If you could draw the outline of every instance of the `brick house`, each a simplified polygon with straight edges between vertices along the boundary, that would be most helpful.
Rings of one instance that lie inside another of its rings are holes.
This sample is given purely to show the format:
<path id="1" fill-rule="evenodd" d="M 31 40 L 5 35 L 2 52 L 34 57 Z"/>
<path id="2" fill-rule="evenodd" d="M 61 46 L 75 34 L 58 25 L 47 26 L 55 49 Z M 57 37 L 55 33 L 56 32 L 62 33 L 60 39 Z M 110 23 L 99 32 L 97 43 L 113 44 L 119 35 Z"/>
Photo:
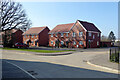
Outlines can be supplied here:
<path id="1" fill-rule="evenodd" d="M 49 46 L 58 47 L 56 46 L 60 47 L 59 46 L 61 47 L 64 46 L 72 48 L 73 47 L 78 48 L 76 47 L 81 48 L 95 48 L 100 46 L 100 41 L 101 31 L 92 23 L 87 22 L 78 20 L 75 23 L 63 24 L 58 25 L 53 29 L 49 32 Z"/>
<path id="2" fill-rule="evenodd" d="M 23 42 L 31 46 L 48 46 L 49 37 L 48 34 L 49 30 L 50 31 L 48 27 L 46 26 L 44 27 L 35 27 L 31 28 L 25 32 L 23 34 Z"/>
<path id="3" fill-rule="evenodd" d="M 23 31 L 19 29 L 13 29 L 11 30 L 7 30 L 6 33 L 7 34 L 6 37 L 7 41 L 12 44 L 19 43 L 17 42 L 22 43 L 23 41 L 23 35 L 22 37 Z M 5 34 L 5 32 L 1 32 L 0 35 L 0 44 L 3 44 L 3 40 L 5 40 L 3 38 Z"/>

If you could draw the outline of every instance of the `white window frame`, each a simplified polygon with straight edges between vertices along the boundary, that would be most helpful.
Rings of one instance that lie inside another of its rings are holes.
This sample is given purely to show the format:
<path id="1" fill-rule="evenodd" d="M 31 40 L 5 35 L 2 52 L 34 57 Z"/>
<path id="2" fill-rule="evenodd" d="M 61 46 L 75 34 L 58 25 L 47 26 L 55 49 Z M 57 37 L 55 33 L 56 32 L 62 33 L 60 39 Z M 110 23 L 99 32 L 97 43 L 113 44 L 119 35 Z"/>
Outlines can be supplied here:
<path id="1" fill-rule="evenodd" d="M 76 45 L 76 42 L 74 40 L 73 45 Z"/>
<path id="2" fill-rule="evenodd" d="M 83 32 L 79 32 L 79 37 L 83 36 Z"/>
<path id="3" fill-rule="evenodd" d="M 52 46 L 53 45 L 53 41 L 51 41 Z"/>
<path id="4" fill-rule="evenodd" d="M 61 37 L 63 37 L 63 33 L 61 33 Z"/>
<path id="5" fill-rule="evenodd" d="M 79 45 L 83 45 L 83 41 L 79 41 Z"/>
<path id="6" fill-rule="evenodd" d="M 74 31 L 72 35 L 74 38 L 76 35 L 76 33 Z"/>
<path id="7" fill-rule="evenodd" d="M 92 36 L 92 33 L 91 32 L 87 33 L 90 35 L 88 36 Z"/>
<path id="8" fill-rule="evenodd" d="M 51 37 L 53 37 L 53 34 L 51 34 Z"/>

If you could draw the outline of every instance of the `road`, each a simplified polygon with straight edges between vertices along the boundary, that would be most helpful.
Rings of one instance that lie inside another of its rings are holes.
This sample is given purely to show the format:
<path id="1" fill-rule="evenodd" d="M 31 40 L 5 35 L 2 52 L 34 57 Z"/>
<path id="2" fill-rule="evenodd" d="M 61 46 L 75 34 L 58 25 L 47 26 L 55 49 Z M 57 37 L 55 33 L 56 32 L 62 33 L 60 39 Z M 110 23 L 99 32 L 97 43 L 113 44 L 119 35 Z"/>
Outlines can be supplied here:
<path id="1" fill-rule="evenodd" d="M 44 56 L 36 55 L 36 53 L 30 52 L 19 51 L 7 50 L 2 50 L 2 57 L 3 61 L 11 63 L 18 66 L 26 72 L 27 72 L 36 78 L 118 78 L 118 74 L 115 73 L 110 71 L 110 70 L 103 69 L 92 66 L 86 63 L 86 61 L 90 60 L 95 56 L 99 54 L 106 54 L 108 53 L 108 49 L 95 49 L 93 50 L 84 50 L 75 52 L 72 54 L 67 55 L 53 56 Z"/>

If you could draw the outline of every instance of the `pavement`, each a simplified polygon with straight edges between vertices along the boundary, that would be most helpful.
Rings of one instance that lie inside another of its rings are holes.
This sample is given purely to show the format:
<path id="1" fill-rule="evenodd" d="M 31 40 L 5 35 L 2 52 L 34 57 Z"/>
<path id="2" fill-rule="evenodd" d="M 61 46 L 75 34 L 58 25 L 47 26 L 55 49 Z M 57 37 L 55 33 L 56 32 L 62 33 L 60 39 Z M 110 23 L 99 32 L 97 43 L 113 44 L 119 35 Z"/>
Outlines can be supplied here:
<path id="1" fill-rule="evenodd" d="M 100 65 L 98 66 L 109 68 L 115 70 L 120 70 L 119 68 L 120 64 L 112 62 L 109 61 L 109 55 L 108 54 L 105 54 L 101 55 L 97 55 L 92 58 L 94 59 L 89 60 L 89 62 L 95 65 Z"/>

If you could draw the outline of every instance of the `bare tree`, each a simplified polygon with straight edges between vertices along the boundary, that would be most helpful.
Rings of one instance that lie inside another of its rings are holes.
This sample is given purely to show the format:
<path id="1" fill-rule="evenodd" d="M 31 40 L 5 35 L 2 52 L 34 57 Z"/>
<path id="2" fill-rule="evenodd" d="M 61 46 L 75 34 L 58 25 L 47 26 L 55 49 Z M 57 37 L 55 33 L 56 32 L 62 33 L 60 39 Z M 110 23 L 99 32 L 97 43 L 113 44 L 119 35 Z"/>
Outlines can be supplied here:
<path id="1" fill-rule="evenodd" d="M 31 21 L 27 18 L 27 14 L 26 16 L 24 9 L 23 11 L 22 6 L 20 3 L 11 1 L 9 0 L 10 1 L 3 0 L 5 1 L 1 1 L 0 6 L 1 4 L 0 11 L 1 15 L 0 16 L 1 24 L 0 22 L 1 26 L 1 30 L 3 31 L 10 30 L 16 28 L 18 28 L 24 30 L 28 29 L 31 25 Z"/>
<path id="2" fill-rule="evenodd" d="M 30 20 L 28 18 L 24 10 L 23 9 L 21 4 L 17 2 L 14 2 L 10 0 L 2 0 L 4 1 L 0 0 L 0 28 L 2 32 L 3 30 L 5 34 L 4 37 L 4 41 L 5 43 L 3 44 L 8 44 L 6 43 L 7 41 L 5 40 L 9 40 L 7 38 L 7 31 L 11 30 L 15 28 L 18 28 L 24 31 L 25 31 L 30 28 L 31 24 L 32 24 Z"/>

